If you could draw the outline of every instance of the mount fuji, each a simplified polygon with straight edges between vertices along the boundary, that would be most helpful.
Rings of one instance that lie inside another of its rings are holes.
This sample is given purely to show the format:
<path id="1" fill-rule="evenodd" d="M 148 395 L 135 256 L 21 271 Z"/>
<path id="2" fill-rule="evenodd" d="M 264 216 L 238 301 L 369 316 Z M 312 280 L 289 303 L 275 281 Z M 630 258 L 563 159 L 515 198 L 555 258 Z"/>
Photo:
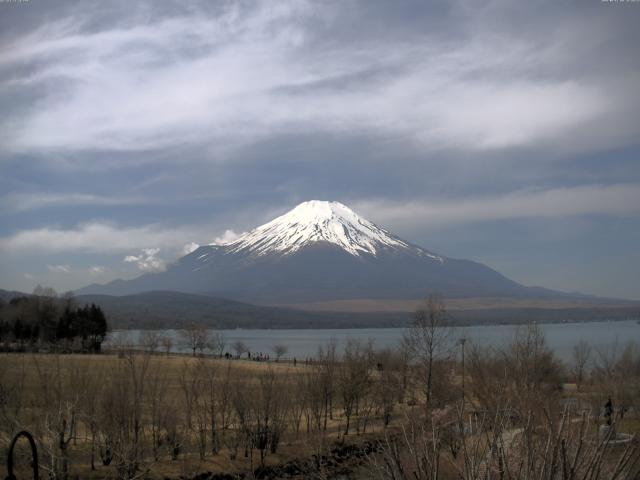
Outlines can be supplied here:
<path id="1" fill-rule="evenodd" d="M 540 288 L 522 286 L 481 263 L 447 257 L 416 246 L 363 218 L 342 203 L 312 200 L 302 203 L 283 215 L 244 234 L 232 242 L 201 246 L 171 265 L 163 272 L 143 275 L 133 280 L 117 280 L 104 285 L 91 285 L 75 292 L 81 294 L 127 295 L 156 290 L 203 294 L 260 304 L 292 304 L 355 299 L 391 300 L 420 298 L 429 293 L 437 293 L 450 298 L 479 297 L 556 297 L 564 294 Z"/>

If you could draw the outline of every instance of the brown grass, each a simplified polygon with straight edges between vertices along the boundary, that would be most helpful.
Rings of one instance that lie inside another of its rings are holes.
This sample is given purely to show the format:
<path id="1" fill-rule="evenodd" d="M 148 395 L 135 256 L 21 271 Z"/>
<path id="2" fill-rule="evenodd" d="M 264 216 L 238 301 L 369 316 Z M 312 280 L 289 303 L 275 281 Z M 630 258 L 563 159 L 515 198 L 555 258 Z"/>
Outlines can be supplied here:
<path id="1" fill-rule="evenodd" d="M 446 298 L 446 305 L 448 310 L 479 310 L 525 308 L 567 309 L 571 308 L 611 308 L 626 307 L 638 303 L 629 301 L 602 299 L 523 299 L 503 297 L 471 297 L 469 298 Z M 424 300 L 419 299 L 392 300 L 388 299 L 350 299 L 319 302 L 281 304 L 273 305 L 311 311 L 329 312 L 414 312 Z"/>
<path id="2" fill-rule="evenodd" d="M 75 376 L 88 371 L 99 379 L 105 377 L 126 360 L 113 354 L 91 355 L 72 354 L 68 355 L 36 354 L 0 354 L 0 380 L 8 385 L 24 384 L 19 397 L 23 405 L 18 424 L 13 429 L 1 424 L 4 420 L 0 417 L 0 466 L 5 466 L 5 455 L 10 439 L 6 432 L 11 430 L 26 429 L 35 433 L 40 447 L 40 465 L 47 460 L 40 438 L 43 426 L 37 424 L 43 421 L 45 406 L 41 405 L 43 375 L 52 378 L 59 376 L 59 381 L 69 398 L 74 397 Z M 286 379 L 292 387 L 296 376 L 312 368 L 299 362 L 296 367 L 289 363 L 231 360 L 212 358 L 195 358 L 184 355 L 167 355 L 156 354 L 151 356 L 152 372 L 161 372 L 168 383 L 163 395 L 170 404 L 181 405 L 183 392 L 179 378 L 186 366 L 211 367 L 222 371 L 231 365 L 234 377 L 250 384 L 256 384 L 260 374 L 269 369 Z M 176 478 L 180 476 L 194 476 L 200 472 L 229 472 L 248 471 L 253 463 L 253 469 L 259 464 L 259 458 L 255 452 L 253 460 L 244 457 L 242 450 L 233 461 L 225 447 L 215 456 L 209 454 L 203 459 L 199 458 L 193 438 L 192 445 L 174 461 L 165 453 L 158 462 L 152 460 L 150 444 L 144 446 L 145 458 L 151 469 L 148 478 Z M 78 422 L 76 437 L 69 449 L 70 454 L 71 478 L 114 478 L 113 464 L 105 468 L 97 457 L 95 471 L 90 471 L 88 459 L 90 454 L 89 429 L 84 423 Z M 304 433 L 304 419 L 301 434 L 297 439 L 292 431 L 286 432 L 277 453 L 267 456 L 267 464 L 278 464 L 298 458 L 307 458 L 314 452 L 313 447 Z M 336 405 L 333 420 L 329 420 L 326 435 L 327 443 L 342 438 L 343 420 L 340 410 Z M 367 428 L 370 433 L 382 428 L 374 422 Z M 22 472 L 27 463 L 23 458 Z M 280 393 L 288 396 L 289 391 Z"/>

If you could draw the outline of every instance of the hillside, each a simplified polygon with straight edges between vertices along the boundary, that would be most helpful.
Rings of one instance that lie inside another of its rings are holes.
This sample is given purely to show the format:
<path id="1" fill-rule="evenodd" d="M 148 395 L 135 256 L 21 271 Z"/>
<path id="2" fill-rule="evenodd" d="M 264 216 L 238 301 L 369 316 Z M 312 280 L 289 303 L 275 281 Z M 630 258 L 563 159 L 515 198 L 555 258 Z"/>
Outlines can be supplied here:
<path id="1" fill-rule="evenodd" d="M 368 312 L 360 311 L 308 311 L 297 309 L 259 306 L 207 296 L 181 293 L 156 291 L 127 296 L 87 295 L 78 296 L 77 301 L 83 303 L 95 303 L 101 306 L 114 328 L 141 328 L 145 329 L 182 328 L 188 321 L 224 329 L 245 328 L 357 328 L 404 327 L 411 318 L 411 311 Z M 554 308 L 541 306 L 533 308 L 511 306 L 504 308 L 449 308 L 449 316 L 453 322 L 461 325 L 470 324 L 504 324 L 525 323 L 529 321 L 544 322 L 588 321 L 601 320 L 619 320 L 631 318 L 640 318 L 640 306 L 636 304 L 618 305 L 604 304 L 600 306 Z"/>

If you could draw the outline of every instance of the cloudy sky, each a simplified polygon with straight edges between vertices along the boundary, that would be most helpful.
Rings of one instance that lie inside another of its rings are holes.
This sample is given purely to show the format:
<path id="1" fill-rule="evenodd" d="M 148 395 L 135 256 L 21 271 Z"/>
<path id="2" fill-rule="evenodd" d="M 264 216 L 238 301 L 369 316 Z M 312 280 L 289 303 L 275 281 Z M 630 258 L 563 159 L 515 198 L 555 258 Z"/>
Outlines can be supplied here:
<path id="1" fill-rule="evenodd" d="M 0 288 L 30 291 L 37 283 L 64 290 L 161 269 L 196 245 L 229 239 L 309 199 L 337 200 L 410 241 L 447 256 L 479 260 L 524 284 L 640 300 L 640 2 L 562 1 L 502 2 L 454 1 L 322 1 L 314 2 L 82 1 L 0 1 Z"/>

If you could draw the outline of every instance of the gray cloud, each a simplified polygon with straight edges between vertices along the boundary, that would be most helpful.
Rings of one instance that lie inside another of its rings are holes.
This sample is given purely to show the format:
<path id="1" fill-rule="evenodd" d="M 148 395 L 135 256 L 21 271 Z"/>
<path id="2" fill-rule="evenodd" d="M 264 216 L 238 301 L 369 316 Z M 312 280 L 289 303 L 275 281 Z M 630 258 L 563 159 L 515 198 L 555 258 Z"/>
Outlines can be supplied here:
<path id="1" fill-rule="evenodd" d="M 529 190 L 517 191 L 506 194 L 460 199 L 451 201 L 415 200 L 407 202 L 364 201 L 357 203 L 355 207 L 383 224 L 394 225 L 402 225 L 419 223 L 433 227 L 440 227 L 499 220 L 535 218 L 558 218 L 585 215 L 633 216 L 640 214 L 640 183 L 614 185 L 593 185 L 550 189 L 533 191 Z"/>
<path id="2" fill-rule="evenodd" d="M 412 241 L 448 253 L 482 259 L 483 241 L 488 235 L 499 252 L 519 244 L 529 245 L 514 264 L 497 256 L 486 258 L 517 278 L 525 278 L 541 264 L 532 252 L 542 243 L 558 252 L 589 252 L 595 266 L 604 263 L 592 249 L 617 256 L 618 265 L 633 264 L 640 213 L 638 209 L 640 109 L 639 8 L 632 4 L 488 1 L 410 2 L 365 1 L 209 2 L 92 1 L 0 2 L 0 182 L 0 284 L 13 289 L 37 281 L 76 287 L 93 281 L 140 274 L 136 262 L 122 263 L 124 256 L 140 257 L 143 249 L 162 249 L 154 256 L 168 263 L 197 245 L 226 240 L 310 198 L 339 200 Z M 558 253 L 548 284 L 574 291 L 573 280 L 590 277 L 588 270 L 567 277 L 575 266 Z M 593 290 L 625 292 L 640 281 L 632 269 L 599 280 Z M 559 225 L 589 225 L 589 235 L 559 234 Z M 522 224 L 536 225 L 536 245 L 523 239 Z M 621 227 L 616 238 L 630 239 L 612 247 L 614 236 L 596 234 Z M 64 276 L 42 266 L 71 266 Z M 593 266 L 593 278 L 606 271 Z"/>
<path id="3" fill-rule="evenodd" d="M 50 207 L 63 206 L 104 206 L 133 205 L 151 203 L 150 199 L 139 197 L 128 197 L 103 196 L 91 194 L 73 193 L 12 193 L 0 198 L 0 207 L 15 212 L 20 212 Z"/>
<path id="4" fill-rule="evenodd" d="M 145 248 L 159 248 L 168 249 L 177 253 L 183 251 L 185 240 L 192 239 L 216 239 L 215 233 L 208 230 L 212 227 L 203 225 L 163 227 L 158 225 L 145 225 L 137 227 L 122 227 L 112 224 L 97 222 L 91 222 L 70 229 L 54 228 L 42 228 L 23 230 L 8 236 L 0 238 L 0 250 L 9 253 L 16 253 L 34 251 L 45 253 L 73 252 L 78 253 L 112 253 Z"/>
<path id="5" fill-rule="evenodd" d="M 562 69 L 583 36 L 581 21 L 565 23 L 562 44 L 553 44 L 538 37 L 516 35 L 504 25 L 492 31 L 491 8 L 471 9 L 463 2 L 456 5 L 460 27 L 471 29 L 464 39 L 436 38 L 417 25 L 391 42 L 364 29 L 361 41 L 347 41 L 339 47 L 318 47 L 318 31 L 310 27 L 312 19 L 336 20 L 330 7 L 308 2 L 292 2 L 246 9 L 235 4 L 206 17 L 198 14 L 157 19 L 142 23 L 118 23 L 94 32 L 81 29 L 87 21 L 80 15 L 60 20 L 19 37 L 0 54 L 0 64 L 7 68 L 21 61 L 34 65 L 28 76 L 5 76 L 0 88 L 7 94 L 18 88 L 44 90 L 36 108 L 29 109 L 8 124 L 6 145 L 15 152 L 52 150 L 141 150 L 187 144 L 215 144 L 218 150 L 254 142 L 280 133 L 323 131 L 337 133 L 367 131 L 380 135 L 402 136 L 425 151 L 450 150 L 493 150 L 542 143 L 573 149 L 581 147 L 574 137 L 584 137 L 597 145 L 608 144 L 613 136 L 632 141 L 638 127 L 619 120 L 620 111 L 638 108 L 637 96 L 623 95 L 637 84 L 639 69 L 633 69 L 623 78 L 580 75 Z M 615 129 L 605 127 L 613 118 L 619 118 Z M 64 84 L 62 91 L 49 87 Z"/>

